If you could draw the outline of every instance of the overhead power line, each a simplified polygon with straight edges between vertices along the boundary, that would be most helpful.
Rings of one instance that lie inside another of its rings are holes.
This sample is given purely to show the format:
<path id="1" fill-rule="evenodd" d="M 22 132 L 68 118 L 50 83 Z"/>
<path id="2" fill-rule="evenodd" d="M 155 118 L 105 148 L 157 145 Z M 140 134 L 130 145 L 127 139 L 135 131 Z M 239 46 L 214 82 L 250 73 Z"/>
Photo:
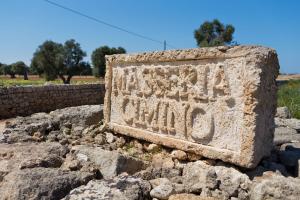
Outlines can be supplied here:
<path id="1" fill-rule="evenodd" d="M 144 35 L 131 31 L 115 25 L 108 23 L 104 21 L 88 15 L 81 12 L 68 7 L 62 5 L 52 1 L 48 0 L 43 0 L 46 2 L 50 4 L 68 11 L 78 15 L 86 18 L 93 21 L 107 26 L 132 35 L 143 39 L 164 45 L 164 50 L 166 45 L 172 48 L 177 48 L 173 46 L 169 44 L 168 44 L 164 41 L 160 41 Z"/>

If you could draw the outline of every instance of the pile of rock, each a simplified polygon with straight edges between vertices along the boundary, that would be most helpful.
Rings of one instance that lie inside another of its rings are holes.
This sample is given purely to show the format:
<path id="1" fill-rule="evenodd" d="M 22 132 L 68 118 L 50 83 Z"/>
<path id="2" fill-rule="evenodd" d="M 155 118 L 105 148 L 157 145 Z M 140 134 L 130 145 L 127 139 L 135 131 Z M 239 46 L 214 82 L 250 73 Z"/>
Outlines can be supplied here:
<path id="1" fill-rule="evenodd" d="M 179 150 L 164 147 L 154 144 L 109 132 L 99 122 L 102 117 L 102 106 L 82 106 L 54 111 L 49 114 L 43 113 L 35 114 L 29 117 L 17 118 L 11 121 L 1 135 L 0 150 L 0 199 L 63 199 L 67 200 L 84 199 L 122 199 L 126 200 L 141 199 L 167 199 L 171 200 L 216 199 L 297 199 L 300 195 L 299 161 L 300 157 L 300 142 L 298 138 L 299 120 L 290 118 L 286 108 L 279 108 L 277 113 L 274 149 L 271 156 L 265 159 L 254 169 L 246 169 L 216 160 L 207 159 L 197 155 Z M 283 131 L 278 135 L 278 129 Z"/>

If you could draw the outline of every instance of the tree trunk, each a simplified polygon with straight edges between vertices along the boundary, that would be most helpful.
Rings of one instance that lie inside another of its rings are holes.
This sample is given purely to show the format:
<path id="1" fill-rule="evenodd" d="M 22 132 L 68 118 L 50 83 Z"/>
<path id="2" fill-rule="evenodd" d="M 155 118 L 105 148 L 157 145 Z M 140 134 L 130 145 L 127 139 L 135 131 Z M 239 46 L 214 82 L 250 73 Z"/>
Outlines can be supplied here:
<path id="1" fill-rule="evenodd" d="M 12 79 L 16 78 L 15 74 L 10 74 L 11 79 Z"/>
<path id="2" fill-rule="evenodd" d="M 28 73 L 26 69 L 24 72 L 24 80 L 28 80 Z"/>
<path id="3" fill-rule="evenodd" d="M 70 84 L 70 81 L 72 77 L 71 75 L 68 75 L 67 80 L 66 79 L 65 84 Z"/>
<path id="4" fill-rule="evenodd" d="M 64 76 L 61 74 L 59 74 L 60 79 L 62 80 L 64 84 L 66 84 L 66 80 Z"/>

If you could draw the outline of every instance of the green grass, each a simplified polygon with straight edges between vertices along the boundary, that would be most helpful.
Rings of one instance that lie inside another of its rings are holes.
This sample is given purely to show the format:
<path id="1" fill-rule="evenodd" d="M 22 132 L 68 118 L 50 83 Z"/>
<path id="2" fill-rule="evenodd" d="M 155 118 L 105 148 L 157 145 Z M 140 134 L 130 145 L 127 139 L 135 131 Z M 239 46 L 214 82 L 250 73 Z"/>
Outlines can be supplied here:
<path id="1" fill-rule="evenodd" d="M 279 87 L 278 94 L 278 105 L 279 107 L 283 106 L 287 106 L 289 109 L 292 115 L 292 117 L 300 119 L 300 80 L 292 80 L 294 81 L 289 81 L 289 82 Z"/>

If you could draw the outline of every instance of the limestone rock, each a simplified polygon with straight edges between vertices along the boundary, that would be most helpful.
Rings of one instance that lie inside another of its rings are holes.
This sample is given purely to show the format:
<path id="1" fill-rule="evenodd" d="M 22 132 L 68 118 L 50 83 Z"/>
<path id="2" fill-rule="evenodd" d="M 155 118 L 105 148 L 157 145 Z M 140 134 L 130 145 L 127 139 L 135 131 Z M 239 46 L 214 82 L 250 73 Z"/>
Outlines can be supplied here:
<path id="1" fill-rule="evenodd" d="M 276 113 L 276 117 L 288 119 L 291 118 L 291 114 L 288 108 L 286 107 L 278 107 Z"/>
<path id="2" fill-rule="evenodd" d="M 198 195 L 185 193 L 181 193 L 183 194 L 175 194 L 170 196 L 169 199 L 170 200 L 218 200 L 212 197 L 203 197 Z"/>
<path id="3" fill-rule="evenodd" d="M 217 175 L 215 170 L 212 166 L 208 165 L 201 161 L 195 161 L 197 162 L 192 162 L 187 164 L 184 168 L 183 171 L 183 184 L 185 185 L 186 189 L 188 192 L 197 193 L 201 193 L 202 190 L 211 189 L 212 189 L 216 188 L 217 184 Z"/>
<path id="4" fill-rule="evenodd" d="M 175 193 L 175 191 L 171 183 L 169 181 L 168 183 L 164 183 L 157 186 L 153 188 L 150 192 L 150 196 L 154 198 L 163 199 L 168 199 L 169 196 Z"/>
<path id="5" fill-rule="evenodd" d="M 276 126 L 283 127 L 288 127 L 292 129 L 294 129 L 298 132 L 300 132 L 300 120 L 298 119 L 292 118 L 288 119 L 280 118 L 275 118 L 275 120 Z"/>
<path id="6" fill-rule="evenodd" d="M 144 200 L 151 199 L 149 195 L 151 188 L 150 184 L 148 182 L 141 179 L 123 175 L 121 175 L 113 179 L 105 180 L 94 180 L 90 181 L 87 185 L 78 187 L 70 192 L 70 194 L 65 197 L 64 200 L 92 199 L 123 200 Z"/>
<path id="7" fill-rule="evenodd" d="M 36 144 L 24 143 L 22 144 L 0 144 L 0 172 L 6 173 L 10 172 L 14 170 L 27 168 L 44 167 L 60 167 L 63 161 L 63 157 L 67 154 L 68 150 L 67 148 L 57 143 L 40 143 Z"/>
<path id="8" fill-rule="evenodd" d="M 102 134 L 98 134 L 94 139 L 95 139 L 95 143 L 99 145 L 105 144 L 106 141 L 104 136 Z"/>
<path id="9" fill-rule="evenodd" d="M 160 185 L 165 184 L 171 184 L 170 180 L 166 178 L 155 178 L 157 179 L 153 179 L 149 181 L 152 187 L 153 188 L 154 188 Z"/>
<path id="10" fill-rule="evenodd" d="M 161 147 L 159 145 L 151 143 L 152 144 L 148 144 L 150 145 L 145 149 L 149 152 L 157 152 L 161 150 Z"/>
<path id="11" fill-rule="evenodd" d="M 282 200 L 280 199 L 294 200 L 299 199 L 300 193 L 300 179 L 288 177 L 286 177 L 272 173 L 269 173 L 260 178 L 257 178 L 253 183 L 251 190 L 251 200 L 262 200 L 267 199 Z"/>
<path id="12" fill-rule="evenodd" d="M 0 143 L 30 142 L 48 140 L 52 141 L 59 140 L 65 140 L 62 142 L 67 144 L 65 136 L 69 136 L 71 133 L 72 124 L 75 125 L 75 129 L 74 134 L 81 138 L 82 129 L 88 126 L 99 123 L 103 116 L 103 111 L 102 113 L 103 106 L 97 105 L 86 105 L 84 106 L 72 107 L 56 110 L 51 112 L 50 114 L 46 113 L 36 113 L 30 116 L 24 117 L 18 117 L 11 121 L 2 132 L 3 137 L 0 141 Z M 64 134 L 53 134 L 56 132 L 61 130 Z"/>
<path id="13" fill-rule="evenodd" d="M 95 167 L 99 169 L 104 178 L 111 178 L 120 174 L 123 172 L 127 172 L 128 174 L 132 174 L 136 172 L 145 168 L 146 164 L 142 161 L 135 158 L 129 156 L 125 156 L 115 151 L 110 151 L 104 150 L 99 147 L 92 147 L 81 145 L 77 146 L 74 146 L 72 149 L 75 155 L 86 158 L 86 160 L 94 164 L 96 166 Z M 84 164 L 84 159 L 80 159 Z"/>
<path id="14" fill-rule="evenodd" d="M 31 199 L 29 200 L 52 199 L 60 199 L 69 193 L 70 190 L 86 183 L 93 178 L 91 174 L 79 172 L 69 172 L 54 168 L 35 168 L 31 169 L 26 169 L 14 171 L 5 176 L 1 183 L 0 188 L 0 200 L 12 200 L 16 199 L 20 200 L 24 200 Z"/>
<path id="15" fill-rule="evenodd" d="M 170 155 L 162 153 L 157 153 L 159 154 L 155 154 L 152 159 L 152 165 L 156 168 L 173 168 L 175 164 L 174 163 Z"/>
<path id="16" fill-rule="evenodd" d="M 300 139 L 300 134 L 298 134 L 296 130 L 286 126 L 287 127 L 279 127 L 275 128 L 274 139 L 274 144 L 277 145 L 298 141 L 299 143 Z"/>
<path id="17" fill-rule="evenodd" d="M 50 116 L 51 116 L 58 121 L 62 125 L 67 122 L 78 126 L 87 127 L 91 125 L 99 123 L 103 117 L 103 106 L 101 105 L 82 105 L 84 106 L 71 107 L 60 109 L 50 112 Z"/>
<path id="18" fill-rule="evenodd" d="M 187 159 L 187 155 L 184 151 L 178 150 L 173 150 L 171 153 L 172 157 L 175 159 L 182 160 L 186 160 Z"/>
<path id="19" fill-rule="evenodd" d="M 116 139 L 116 138 L 112 133 L 108 132 L 105 133 L 106 139 L 106 141 L 109 143 L 113 143 Z"/>
<path id="20" fill-rule="evenodd" d="M 229 199 L 230 198 L 235 197 L 239 199 L 249 199 L 249 195 L 247 191 L 249 191 L 251 184 L 251 182 L 248 176 L 242 173 L 233 167 L 227 166 L 215 166 L 214 168 L 216 172 L 217 176 L 217 180 L 219 181 L 219 188 L 221 191 L 223 199 L 224 197 Z"/>

